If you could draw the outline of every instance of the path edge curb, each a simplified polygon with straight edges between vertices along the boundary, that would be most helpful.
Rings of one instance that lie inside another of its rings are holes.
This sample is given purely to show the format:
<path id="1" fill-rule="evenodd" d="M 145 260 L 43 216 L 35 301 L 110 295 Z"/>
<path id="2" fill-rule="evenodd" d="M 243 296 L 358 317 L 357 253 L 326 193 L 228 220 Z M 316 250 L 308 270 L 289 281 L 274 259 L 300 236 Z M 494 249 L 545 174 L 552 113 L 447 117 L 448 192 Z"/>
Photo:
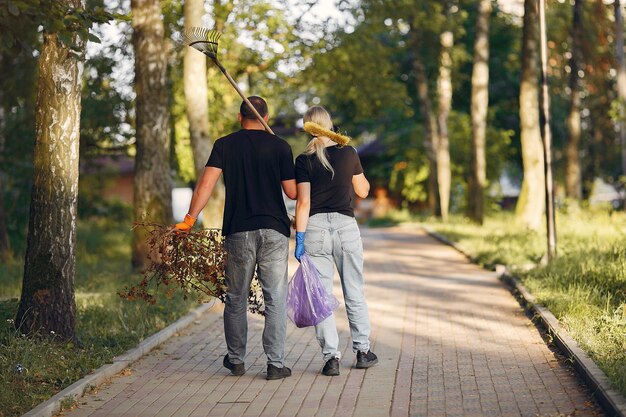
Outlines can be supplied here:
<path id="1" fill-rule="evenodd" d="M 546 329 L 560 351 L 572 362 L 575 369 L 588 386 L 597 400 L 608 415 L 615 417 L 626 417 L 626 399 L 612 387 L 606 375 L 560 324 L 557 318 L 544 306 L 536 302 L 534 297 L 521 283 L 518 278 L 509 273 L 507 267 L 499 265 L 495 270 L 501 280 L 509 289 L 514 296 L 521 300 L 528 310 L 532 312 Z M 470 260 L 475 263 L 471 255 L 457 243 L 450 240 L 426 226 L 421 227 L 427 234 L 445 244 L 451 246 Z"/>
<path id="2" fill-rule="evenodd" d="M 104 365 L 59 392 L 49 399 L 41 403 L 26 413 L 21 417 L 50 417 L 61 411 L 61 405 L 64 400 L 70 400 L 75 401 L 83 396 L 89 388 L 97 386 L 116 375 L 137 360 L 187 327 L 216 305 L 213 300 L 198 307 L 165 328 L 141 341 L 139 345 L 112 359 L 112 362 Z"/>

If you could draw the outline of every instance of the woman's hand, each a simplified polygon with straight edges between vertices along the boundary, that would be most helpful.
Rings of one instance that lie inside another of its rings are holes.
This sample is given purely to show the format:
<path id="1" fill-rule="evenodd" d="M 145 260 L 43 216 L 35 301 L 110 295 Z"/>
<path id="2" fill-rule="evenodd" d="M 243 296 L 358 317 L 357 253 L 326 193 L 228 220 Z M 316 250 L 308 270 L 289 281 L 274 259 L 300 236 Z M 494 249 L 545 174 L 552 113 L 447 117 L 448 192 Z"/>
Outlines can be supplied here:
<path id="1" fill-rule="evenodd" d="M 294 254 L 298 262 L 305 251 L 304 246 L 304 242 L 305 232 L 307 228 L 308 221 L 310 210 L 310 183 L 308 182 L 297 183 L 297 192 L 296 215 L 295 224 L 296 222 L 296 248 Z"/>
<path id="2" fill-rule="evenodd" d="M 296 259 L 300 262 L 300 259 L 305 252 L 304 244 L 305 236 L 305 232 L 300 232 L 296 231 L 296 245 L 294 255 Z"/>

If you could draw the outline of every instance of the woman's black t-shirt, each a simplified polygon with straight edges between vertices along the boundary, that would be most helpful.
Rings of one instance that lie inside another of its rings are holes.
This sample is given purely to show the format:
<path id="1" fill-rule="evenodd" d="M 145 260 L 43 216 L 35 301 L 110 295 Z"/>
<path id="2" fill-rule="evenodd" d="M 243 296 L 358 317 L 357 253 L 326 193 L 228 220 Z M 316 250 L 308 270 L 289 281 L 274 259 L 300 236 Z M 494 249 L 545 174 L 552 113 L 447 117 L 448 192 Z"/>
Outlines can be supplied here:
<path id="1" fill-rule="evenodd" d="M 333 176 L 321 163 L 315 154 L 308 155 L 302 154 L 296 158 L 295 171 L 297 183 L 311 182 L 311 201 L 310 216 L 320 213 L 326 213 L 335 212 L 354 217 L 353 206 L 353 196 L 352 176 L 364 173 L 356 149 L 350 146 L 332 146 L 326 148 L 327 157 L 335 172 Z"/>

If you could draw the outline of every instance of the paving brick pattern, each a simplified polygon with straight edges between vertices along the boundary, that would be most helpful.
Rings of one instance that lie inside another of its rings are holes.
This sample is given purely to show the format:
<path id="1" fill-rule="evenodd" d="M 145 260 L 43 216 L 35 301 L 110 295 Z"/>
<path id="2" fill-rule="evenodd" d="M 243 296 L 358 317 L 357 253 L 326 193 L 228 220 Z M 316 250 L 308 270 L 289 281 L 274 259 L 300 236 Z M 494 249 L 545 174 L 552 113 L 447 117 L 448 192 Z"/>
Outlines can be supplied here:
<path id="1" fill-rule="evenodd" d="M 539 332 L 495 275 L 469 263 L 454 250 L 435 241 L 416 228 L 364 229 L 367 293 L 372 323 L 372 347 L 381 363 L 367 370 L 354 369 L 355 356 L 351 351 L 345 309 L 336 311 L 343 353 L 340 377 L 326 377 L 319 373 L 324 363 L 312 329 L 298 329 L 290 323 L 287 341 L 287 365 L 292 367 L 293 377 L 277 381 L 265 381 L 265 357 L 261 347 L 262 317 L 250 316 L 249 352 L 246 361 L 247 373 L 240 377 L 229 376 L 221 363 L 226 350 L 222 332 L 221 306 L 217 306 L 184 332 L 137 362 L 126 372 L 82 399 L 78 408 L 65 414 L 71 416 L 159 416 L 298 417 L 468 416 L 598 416 L 602 414 L 570 368 L 546 345 Z M 341 295 L 338 284 L 334 293 Z"/>

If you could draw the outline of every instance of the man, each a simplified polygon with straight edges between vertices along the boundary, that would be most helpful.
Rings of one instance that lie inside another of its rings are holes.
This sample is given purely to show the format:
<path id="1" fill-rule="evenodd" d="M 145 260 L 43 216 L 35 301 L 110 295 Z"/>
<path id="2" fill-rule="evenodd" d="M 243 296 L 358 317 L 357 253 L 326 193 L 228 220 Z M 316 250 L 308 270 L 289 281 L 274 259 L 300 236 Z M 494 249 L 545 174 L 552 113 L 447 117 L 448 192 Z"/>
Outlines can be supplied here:
<path id="1" fill-rule="evenodd" d="M 247 338 L 247 300 L 252 278 L 256 268 L 263 291 L 265 306 L 265 326 L 263 334 L 263 345 L 267 358 L 267 380 L 280 379 L 291 376 L 291 370 L 284 365 L 284 344 L 286 336 L 286 303 L 287 289 L 288 239 L 290 235 L 290 222 L 285 208 L 282 191 L 291 199 L 296 199 L 296 188 L 293 158 L 291 148 L 287 142 L 265 131 L 261 122 L 257 120 L 248 106 L 243 101 L 238 116 L 242 129 L 216 141 L 202 177 L 194 192 L 189 211 L 183 222 L 176 225 L 177 230 L 188 231 L 193 225 L 197 217 L 208 201 L 217 180 L 223 172 L 226 194 L 222 233 L 225 238 L 227 257 L 225 279 L 228 287 L 224 313 L 224 328 L 228 351 L 223 360 L 223 365 L 230 370 L 232 375 L 242 375 L 246 372 L 244 362 Z M 261 97 L 253 96 L 249 100 L 264 120 L 268 120 L 268 105 Z"/>

